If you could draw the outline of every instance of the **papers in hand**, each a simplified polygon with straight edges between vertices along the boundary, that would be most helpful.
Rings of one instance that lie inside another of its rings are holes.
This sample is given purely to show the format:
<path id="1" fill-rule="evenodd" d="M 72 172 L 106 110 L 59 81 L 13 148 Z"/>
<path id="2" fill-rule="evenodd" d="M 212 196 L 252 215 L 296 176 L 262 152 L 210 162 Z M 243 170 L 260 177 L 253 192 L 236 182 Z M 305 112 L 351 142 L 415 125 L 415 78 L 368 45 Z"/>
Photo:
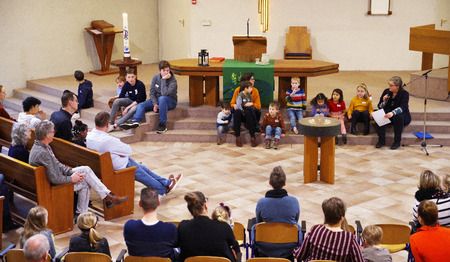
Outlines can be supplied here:
<path id="1" fill-rule="evenodd" d="M 381 110 L 374 111 L 372 114 L 373 118 L 379 126 L 383 126 L 390 123 L 392 122 L 387 118 L 384 117 L 386 113 L 385 113 L 384 109 L 379 109 Z"/>

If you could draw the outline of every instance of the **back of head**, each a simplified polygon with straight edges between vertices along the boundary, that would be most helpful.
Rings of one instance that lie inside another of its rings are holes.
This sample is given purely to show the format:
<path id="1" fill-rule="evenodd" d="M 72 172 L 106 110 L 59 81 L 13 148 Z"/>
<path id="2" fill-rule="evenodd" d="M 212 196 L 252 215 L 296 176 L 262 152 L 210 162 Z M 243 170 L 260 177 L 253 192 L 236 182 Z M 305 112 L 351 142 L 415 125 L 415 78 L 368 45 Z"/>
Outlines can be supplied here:
<path id="1" fill-rule="evenodd" d="M 421 201 L 418 207 L 418 215 L 423 221 L 424 225 L 428 226 L 432 226 L 432 227 L 436 225 L 438 220 L 438 208 L 435 202 L 424 200 L 422 201 Z"/>
<path id="2" fill-rule="evenodd" d="M 107 125 L 110 120 L 110 115 L 109 113 L 105 111 L 100 111 L 102 112 L 97 113 L 95 117 L 95 123 L 96 127 L 102 128 L 107 126 Z"/>
<path id="3" fill-rule="evenodd" d="M 69 101 L 73 101 L 75 99 L 76 95 L 72 92 L 68 91 L 70 92 L 64 92 L 61 98 L 61 101 L 62 107 L 67 107 L 69 103 Z"/>
<path id="4" fill-rule="evenodd" d="M 322 209 L 324 214 L 325 220 L 325 224 L 331 225 L 335 225 L 340 222 L 341 218 L 345 216 L 346 209 L 346 205 L 345 204 L 341 199 L 336 197 L 332 197 L 332 198 L 324 200 L 322 204 Z"/>
<path id="5" fill-rule="evenodd" d="M 250 72 L 246 73 L 245 73 L 241 76 L 240 80 L 241 82 L 246 81 L 250 81 L 253 76 L 254 78 L 254 73 Z"/>
<path id="6" fill-rule="evenodd" d="M 241 92 L 245 89 L 252 86 L 252 84 L 248 81 L 241 81 L 240 86 L 240 91 L 238 92 Z"/>
<path id="7" fill-rule="evenodd" d="M 36 140 L 43 140 L 46 136 L 47 134 L 51 133 L 54 126 L 54 124 L 50 121 L 46 120 L 42 120 L 35 128 L 35 132 Z"/>
<path id="8" fill-rule="evenodd" d="M 34 97 L 28 97 L 22 102 L 23 110 L 24 112 L 28 112 L 34 106 L 42 104 L 40 103 L 42 102 L 38 99 Z"/>
<path id="9" fill-rule="evenodd" d="M 419 184 L 418 188 L 422 190 L 427 190 L 431 189 L 438 190 L 440 189 L 440 180 L 439 176 L 438 176 L 431 171 L 430 170 L 426 170 L 421 173 L 420 178 Z"/>
<path id="10" fill-rule="evenodd" d="M 161 60 L 158 65 L 159 70 L 161 70 L 166 68 L 170 68 L 170 66 L 169 62 L 165 60 Z"/>
<path id="11" fill-rule="evenodd" d="M 12 134 L 11 133 L 12 140 L 11 145 L 15 147 L 23 146 L 27 146 L 26 145 L 28 141 L 28 137 L 30 130 L 31 126 L 26 122 L 22 122 L 18 123 L 13 123 Z"/>
<path id="12" fill-rule="evenodd" d="M 379 245 L 382 239 L 383 233 L 381 227 L 373 225 L 369 225 L 365 227 L 362 233 L 362 237 L 366 240 L 366 243 L 370 246 Z"/>
<path id="13" fill-rule="evenodd" d="M 31 208 L 27 216 L 24 226 L 24 230 L 22 234 L 24 239 L 25 240 L 26 240 L 38 232 L 45 230 L 47 230 L 48 214 L 47 210 L 44 207 L 38 206 Z"/>
<path id="14" fill-rule="evenodd" d="M 275 189 L 281 189 L 285 186 L 286 182 L 286 176 L 281 166 L 276 166 L 272 171 L 270 175 L 269 181 L 271 186 Z"/>
<path id="15" fill-rule="evenodd" d="M 159 201 L 158 195 L 157 191 L 151 188 L 143 188 L 141 191 L 140 198 L 140 202 L 142 207 L 145 212 L 149 212 L 154 211 L 158 207 Z"/>
<path id="16" fill-rule="evenodd" d="M 74 72 L 74 76 L 77 81 L 81 81 L 84 80 L 84 73 L 82 71 L 78 70 Z"/>
<path id="17" fill-rule="evenodd" d="M 227 209 L 227 206 L 224 206 L 222 202 L 221 205 L 215 208 L 212 213 L 211 216 L 212 219 L 217 221 L 229 223 L 230 221 L 230 215 Z"/>
<path id="18" fill-rule="evenodd" d="M 196 191 L 195 192 L 191 192 L 186 194 L 184 198 L 187 203 L 188 210 L 189 210 L 191 214 L 195 217 L 199 216 L 203 213 L 204 209 L 204 205 L 206 202 L 206 198 L 202 192 Z"/>
<path id="19" fill-rule="evenodd" d="M 45 261 L 46 257 L 47 257 L 47 253 L 50 248 L 49 242 L 46 236 L 42 234 L 37 234 L 31 237 L 25 242 L 23 250 L 27 261 Z"/>
<path id="20" fill-rule="evenodd" d="M 442 183 L 441 188 L 443 191 L 448 192 L 450 188 L 450 175 L 448 174 L 446 174 L 442 176 Z"/>
<path id="21" fill-rule="evenodd" d="M 89 234 L 89 243 L 90 245 L 94 250 L 97 249 L 99 242 L 104 238 L 94 229 L 97 225 L 98 221 L 98 219 L 96 215 L 90 212 L 86 212 L 86 213 L 79 214 L 81 215 L 77 218 L 77 225 L 82 232 L 86 234 Z"/>

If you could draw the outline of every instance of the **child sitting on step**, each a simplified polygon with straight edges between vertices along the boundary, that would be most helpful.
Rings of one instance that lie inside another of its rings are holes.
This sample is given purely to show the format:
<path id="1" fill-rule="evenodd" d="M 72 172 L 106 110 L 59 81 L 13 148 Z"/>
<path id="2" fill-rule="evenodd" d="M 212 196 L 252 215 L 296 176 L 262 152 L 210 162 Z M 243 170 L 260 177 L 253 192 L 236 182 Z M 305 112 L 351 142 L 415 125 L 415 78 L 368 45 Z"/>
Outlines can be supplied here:
<path id="1" fill-rule="evenodd" d="M 280 104 L 277 102 L 272 102 L 269 106 L 269 112 L 264 117 L 262 125 L 262 131 L 261 136 L 265 138 L 266 142 L 265 143 L 265 148 L 269 150 L 272 146 L 274 149 L 278 149 L 278 143 L 280 138 L 285 136 L 286 131 L 284 121 L 282 116 L 279 112 Z M 273 134 L 275 136 L 275 140 L 271 143 L 270 139 Z"/>
<path id="2" fill-rule="evenodd" d="M 328 108 L 330 117 L 334 118 L 340 121 L 341 123 L 341 131 L 343 144 L 347 144 L 346 128 L 345 127 L 344 120 L 346 111 L 346 107 L 345 103 L 343 99 L 343 93 L 341 89 L 334 89 L 332 93 L 332 100 L 328 100 Z M 335 139 L 335 143 L 338 144 L 338 138 L 336 135 Z"/>
<path id="3" fill-rule="evenodd" d="M 352 121 L 351 128 L 351 133 L 355 135 L 357 134 L 356 127 L 356 122 L 364 122 L 364 135 L 368 135 L 370 126 L 369 125 L 370 121 L 373 117 L 372 118 L 373 109 L 372 102 L 369 97 L 369 94 L 366 83 L 362 83 L 357 86 L 357 95 L 352 99 L 347 112 L 348 119 Z"/>
<path id="4" fill-rule="evenodd" d="M 218 113 L 217 120 L 217 145 L 220 145 L 222 140 L 222 133 L 228 133 L 228 130 L 232 127 L 231 124 L 231 117 L 232 119 L 231 108 L 230 103 L 223 102 L 221 108 L 221 112 Z"/>
<path id="5" fill-rule="evenodd" d="M 312 106 L 311 116 L 316 117 L 324 117 L 328 116 L 328 100 L 326 96 L 322 93 L 318 93 L 315 98 L 312 99 L 310 103 Z"/>
<path id="6" fill-rule="evenodd" d="M 304 91 L 300 87 L 300 77 L 291 77 L 291 89 L 287 90 L 286 93 L 287 110 L 291 125 L 292 130 L 294 134 L 298 134 L 297 121 L 301 119 L 305 116 L 306 104 L 306 96 Z"/>

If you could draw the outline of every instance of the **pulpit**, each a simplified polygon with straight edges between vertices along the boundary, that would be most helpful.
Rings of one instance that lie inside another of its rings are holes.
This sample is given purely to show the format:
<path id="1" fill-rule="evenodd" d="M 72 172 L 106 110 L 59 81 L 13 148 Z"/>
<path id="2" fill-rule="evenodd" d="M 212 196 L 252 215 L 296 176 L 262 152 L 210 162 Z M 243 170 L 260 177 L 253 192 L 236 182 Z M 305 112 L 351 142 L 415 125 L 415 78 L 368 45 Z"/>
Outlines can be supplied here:
<path id="1" fill-rule="evenodd" d="M 248 62 L 255 62 L 257 58 L 261 58 L 262 53 L 267 53 L 267 40 L 265 37 L 255 36 L 233 36 L 234 52 L 234 59 L 239 61 Z"/>
<path id="2" fill-rule="evenodd" d="M 334 184 L 335 178 L 335 136 L 341 134 L 340 125 L 340 121 L 336 119 L 327 117 L 307 117 L 309 118 L 304 118 L 299 121 L 299 133 L 304 135 L 304 163 L 303 168 L 304 180 L 304 184 L 316 181 L 318 176 L 317 174 L 318 170 L 318 137 L 321 137 L 320 156 L 320 180 L 327 183 Z"/>
<path id="3" fill-rule="evenodd" d="M 101 70 L 94 70 L 89 72 L 96 75 L 106 75 L 119 73 L 117 69 L 110 70 L 110 65 L 112 53 L 114 44 L 115 34 L 123 32 L 105 21 L 101 20 L 95 20 L 91 22 L 91 28 L 84 28 L 93 38 L 101 65 Z"/>

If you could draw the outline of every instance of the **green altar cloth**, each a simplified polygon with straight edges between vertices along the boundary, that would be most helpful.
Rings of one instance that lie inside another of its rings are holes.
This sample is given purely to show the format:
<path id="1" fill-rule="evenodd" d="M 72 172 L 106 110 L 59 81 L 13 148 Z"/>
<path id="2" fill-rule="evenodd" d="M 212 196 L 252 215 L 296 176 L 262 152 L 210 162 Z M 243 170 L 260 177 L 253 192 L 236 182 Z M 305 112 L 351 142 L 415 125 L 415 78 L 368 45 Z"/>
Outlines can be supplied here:
<path id="1" fill-rule="evenodd" d="M 260 96 L 262 106 L 267 106 L 274 101 L 273 95 L 274 91 L 274 60 L 270 60 L 270 65 L 258 65 L 253 62 L 245 62 L 239 61 L 232 59 L 226 59 L 223 66 L 223 102 L 230 102 L 232 98 L 234 91 L 240 84 L 240 79 L 243 74 L 249 72 L 253 72 L 255 76 L 254 77 L 256 81 L 254 87 L 258 89 Z"/>

